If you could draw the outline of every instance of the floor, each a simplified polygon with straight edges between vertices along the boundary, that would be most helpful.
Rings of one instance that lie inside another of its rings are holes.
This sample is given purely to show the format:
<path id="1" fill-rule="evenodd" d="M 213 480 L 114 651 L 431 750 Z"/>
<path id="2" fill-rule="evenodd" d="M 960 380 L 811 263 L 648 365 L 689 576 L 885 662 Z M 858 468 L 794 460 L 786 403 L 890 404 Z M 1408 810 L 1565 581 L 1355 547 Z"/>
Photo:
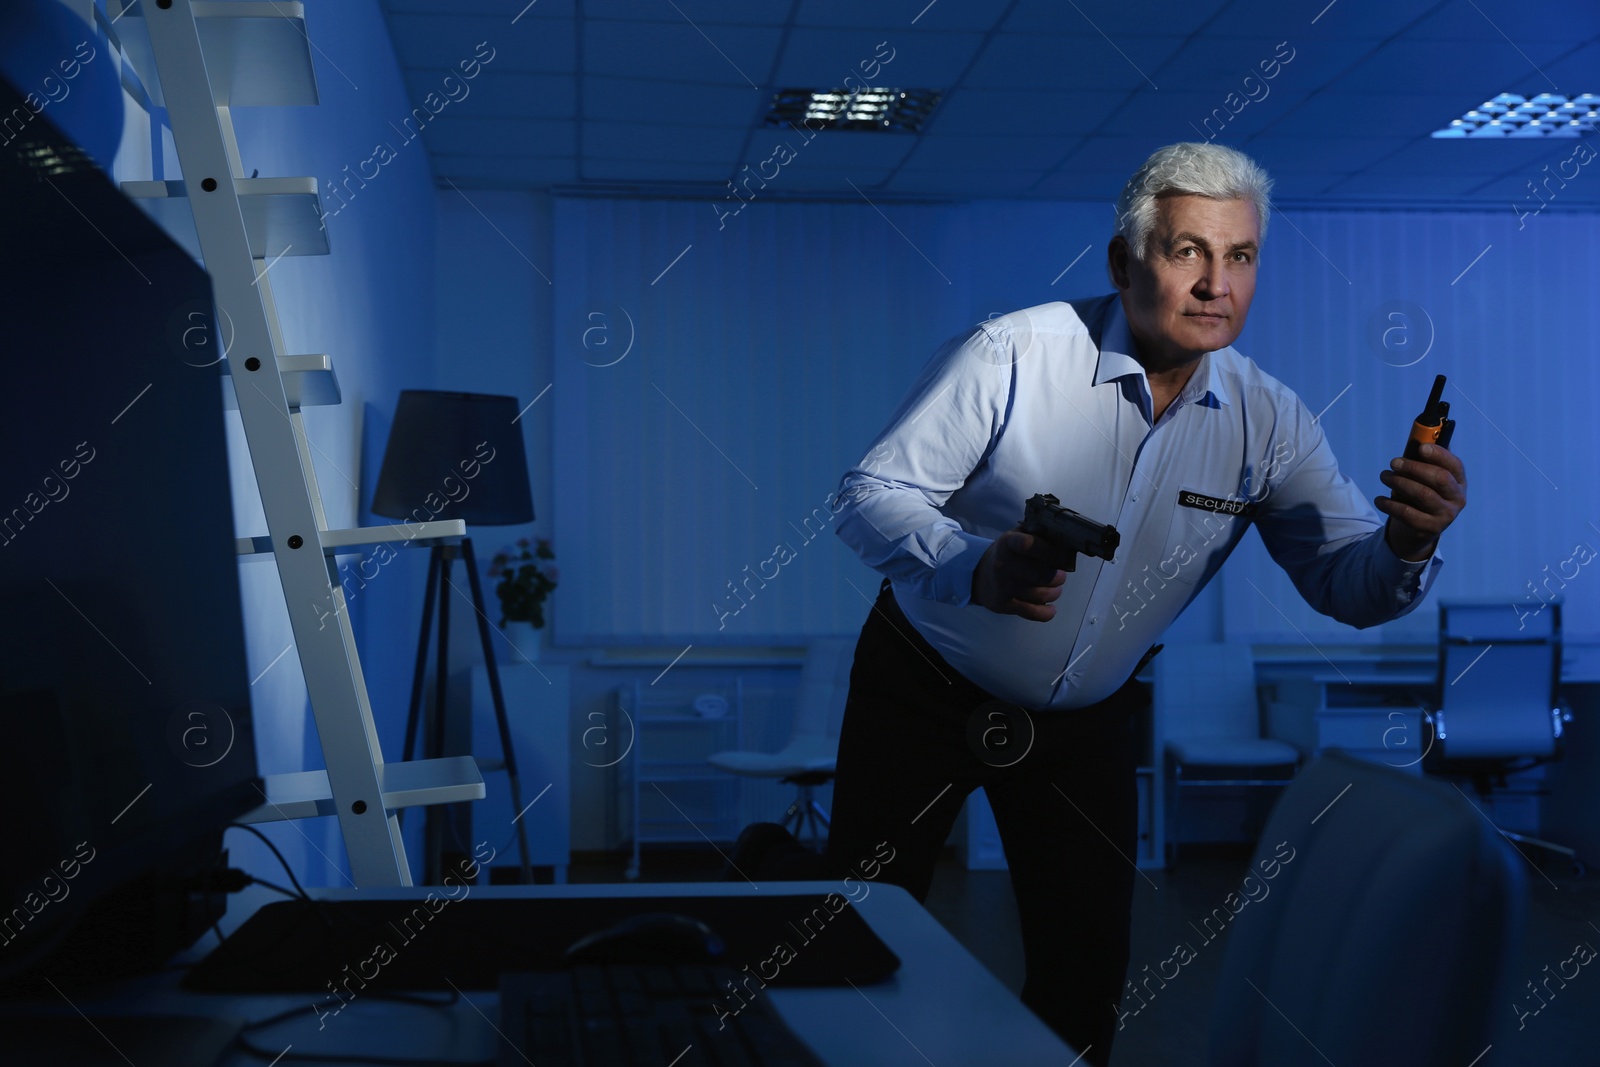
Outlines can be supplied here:
<path id="1" fill-rule="evenodd" d="M 1173 871 L 1144 871 L 1150 881 L 1137 881 L 1130 975 L 1169 957 L 1177 940 L 1197 941 L 1190 920 L 1206 914 L 1235 889 L 1249 866 L 1250 854 L 1238 846 L 1189 849 Z M 1135 1014 L 1129 1015 L 1116 1040 L 1111 1067 L 1143 1067 L 1196 1061 L 1195 1050 L 1206 1048 L 1212 991 L 1226 948 L 1226 931 L 1212 942 L 1196 944 L 1197 955 Z M 1024 975 L 1022 945 L 1008 875 L 1003 871 L 966 871 L 949 852 L 937 871 L 926 907 L 963 945 L 1013 991 L 1020 990 Z M 1472 1067 L 1600 1067 L 1600 968 L 1584 968 L 1562 988 L 1551 981 L 1546 985 L 1557 992 L 1537 1014 L 1529 1014 Z M 1580 879 L 1553 861 L 1529 870 L 1529 917 L 1521 961 L 1513 973 L 1530 981 L 1552 972 L 1583 943 L 1600 949 L 1600 871 Z M 641 877 L 648 881 L 719 881 L 724 859 L 709 848 L 646 852 Z M 622 881 L 623 857 L 590 854 L 575 858 L 568 877 L 574 882 Z M 1523 989 L 1524 1011 L 1538 1003 Z M 1509 1003 L 1500 1009 L 1514 1022 L 1518 1016 Z"/>

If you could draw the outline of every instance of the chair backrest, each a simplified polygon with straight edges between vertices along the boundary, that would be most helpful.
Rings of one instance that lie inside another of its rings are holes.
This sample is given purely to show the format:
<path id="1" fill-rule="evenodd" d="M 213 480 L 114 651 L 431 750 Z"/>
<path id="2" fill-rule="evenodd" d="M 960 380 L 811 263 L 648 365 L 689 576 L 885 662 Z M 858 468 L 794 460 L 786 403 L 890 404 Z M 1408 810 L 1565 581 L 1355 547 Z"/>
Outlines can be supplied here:
<path id="1" fill-rule="evenodd" d="M 1552 711 L 1557 702 L 1561 653 L 1559 604 L 1550 604 L 1537 611 L 1516 609 L 1505 601 L 1490 603 L 1440 603 L 1440 672 L 1437 705 L 1442 730 L 1436 739 L 1441 759 L 1491 759 L 1554 755 L 1558 744 L 1559 724 Z"/>
<path id="2" fill-rule="evenodd" d="M 840 731 L 857 637 L 818 638 L 810 644 L 800 677 L 794 732 L 795 739 L 804 737 L 837 739 Z"/>
<path id="3" fill-rule="evenodd" d="M 1199 643 L 1195 644 L 1167 644 L 1152 662 L 1154 675 L 1153 711 L 1157 733 L 1164 738 L 1197 737 L 1260 737 L 1260 723 L 1253 654 L 1250 645 L 1234 643 Z"/>
<path id="4" fill-rule="evenodd" d="M 1217 1067 L 1264 1067 L 1285 1064 L 1400 1064 L 1440 1067 L 1470 1064 L 1509 1020 L 1526 889 L 1525 875 L 1494 828 L 1451 786 L 1333 751 L 1302 773 L 1278 800 L 1237 896 L 1212 1015 L 1210 1062 Z M 1220 905 L 1204 927 L 1227 926 L 1234 909 Z"/>

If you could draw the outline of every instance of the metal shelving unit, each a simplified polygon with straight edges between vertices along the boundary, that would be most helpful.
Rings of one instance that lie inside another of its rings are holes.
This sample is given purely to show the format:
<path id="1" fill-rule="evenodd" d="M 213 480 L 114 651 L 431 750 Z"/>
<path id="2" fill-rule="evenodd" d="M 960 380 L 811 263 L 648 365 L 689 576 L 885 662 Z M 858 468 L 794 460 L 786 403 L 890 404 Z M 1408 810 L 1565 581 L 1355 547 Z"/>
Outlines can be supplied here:
<path id="1" fill-rule="evenodd" d="M 713 769 L 704 759 L 714 752 L 742 747 L 743 684 L 736 678 L 727 684 L 697 690 L 656 688 L 642 681 L 619 687 L 618 703 L 635 727 L 635 757 L 618 767 L 617 784 L 621 837 L 631 843 L 631 859 L 625 875 L 630 880 L 638 878 L 642 843 L 731 842 L 739 831 L 740 779 Z M 697 697 L 718 696 L 728 709 L 720 716 L 706 716 L 694 710 Z"/>

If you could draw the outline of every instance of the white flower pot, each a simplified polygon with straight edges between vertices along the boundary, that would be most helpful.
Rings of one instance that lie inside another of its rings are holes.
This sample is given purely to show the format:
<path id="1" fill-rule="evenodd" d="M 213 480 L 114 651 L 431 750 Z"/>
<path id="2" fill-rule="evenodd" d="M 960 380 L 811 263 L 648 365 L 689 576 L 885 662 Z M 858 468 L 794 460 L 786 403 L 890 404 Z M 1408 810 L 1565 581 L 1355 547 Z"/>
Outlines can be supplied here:
<path id="1" fill-rule="evenodd" d="M 498 652 L 498 660 L 503 665 L 515 665 L 538 662 L 540 658 L 543 631 L 534 627 L 530 621 L 507 621 L 503 631 L 513 648 L 507 648 L 502 645 Z"/>

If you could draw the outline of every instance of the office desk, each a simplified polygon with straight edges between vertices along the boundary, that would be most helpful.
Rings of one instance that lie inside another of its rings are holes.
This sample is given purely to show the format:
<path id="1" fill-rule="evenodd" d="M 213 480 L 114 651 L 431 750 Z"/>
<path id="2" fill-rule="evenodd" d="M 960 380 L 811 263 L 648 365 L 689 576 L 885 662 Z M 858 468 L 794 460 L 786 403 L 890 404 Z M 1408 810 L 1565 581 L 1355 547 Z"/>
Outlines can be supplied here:
<path id="1" fill-rule="evenodd" d="M 872 889 L 854 907 L 903 963 L 890 980 L 866 987 L 770 989 L 762 991 L 792 1028 L 827 1064 L 879 1067 L 992 1067 L 1068 1066 L 1076 1055 L 900 887 L 866 882 Z M 42 1014 L 182 1014 L 257 1020 L 304 1005 L 304 1015 L 248 1035 L 255 1046 L 276 1051 L 291 1047 L 294 1055 L 323 1053 L 494 1062 L 498 997 L 492 992 L 468 991 L 450 1008 L 432 1008 L 357 997 L 336 1016 L 318 1019 L 310 1007 L 314 995 L 199 995 L 178 989 L 179 973 L 171 971 L 97 995 L 34 1002 Z M 740 895 L 839 891 L 838 882 L 762 882 L 759 888 L 746 883 L 667 883 L 472 887 L 471 894 L 495 898 L 597 896 Z M 421 899 L 427 887 L 401 889 L 311 891 L 323 899 Z M 279 897 L 254 888 L 235 898 L 224 931 L 235 928 L 257 906 Z M 235 1049 L 224 1063 L 257 1067 L 265 1061 Z M 216 939 L 209 935 L 189 956 L 197 960 Z M 0 1006 L 8 1014 L 23 1005 L 14 1001 Z M 149 1060 L 163 1067 L 186 1060 Z M 122 1064 L 122 1057 L 113 1053 L 105 1062 Z"/>

